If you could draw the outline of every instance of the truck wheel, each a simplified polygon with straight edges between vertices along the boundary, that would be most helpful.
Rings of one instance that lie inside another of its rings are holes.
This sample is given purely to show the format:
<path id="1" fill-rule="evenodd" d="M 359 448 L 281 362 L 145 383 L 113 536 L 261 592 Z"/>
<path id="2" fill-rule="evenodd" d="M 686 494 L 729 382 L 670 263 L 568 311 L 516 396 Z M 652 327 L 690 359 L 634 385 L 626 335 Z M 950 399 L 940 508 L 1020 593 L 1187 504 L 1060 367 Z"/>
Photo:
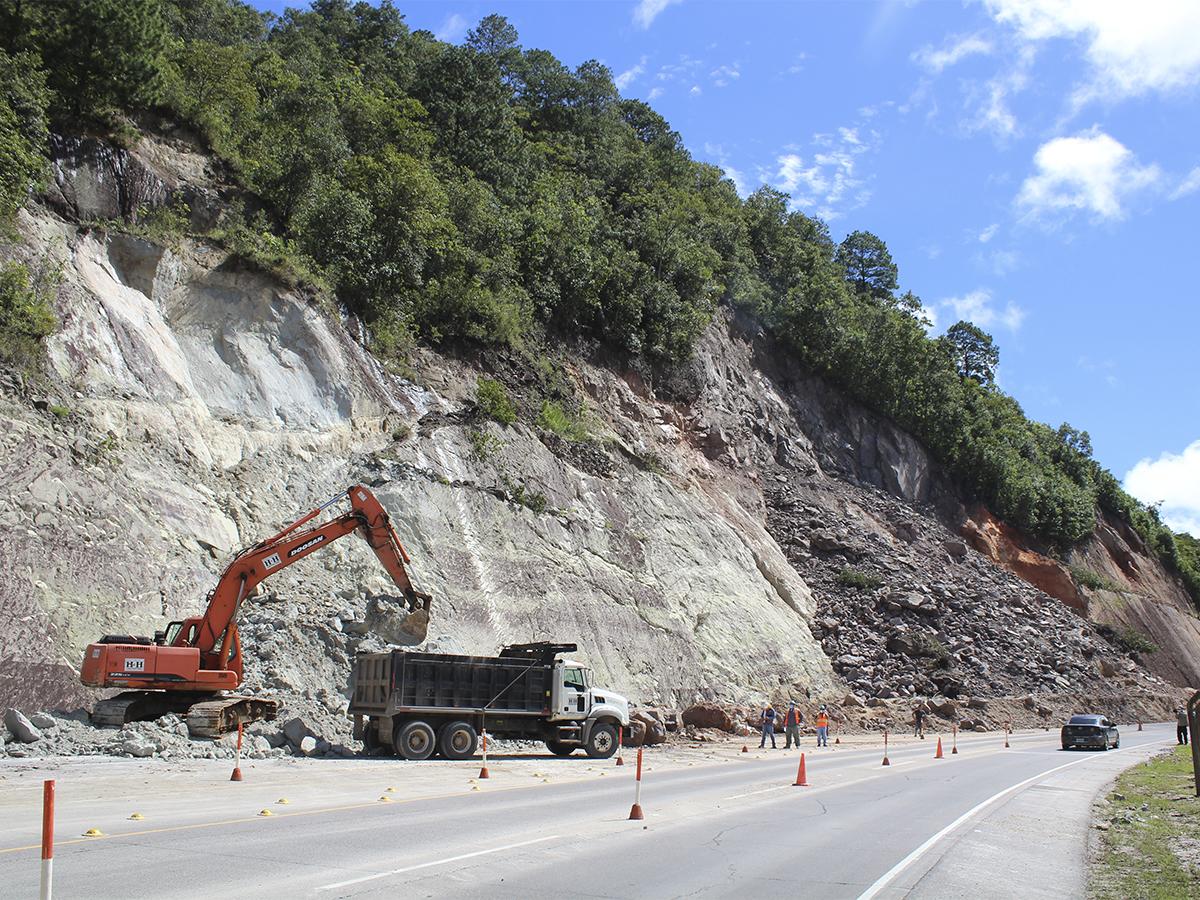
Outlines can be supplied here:
<path id="1" fill-rule="evenodd" d="M 561 757 L 565 757 L 571 755 L 578 746 L 573 744 L 567 744 L 551 740 L 545 742 L 548 749 L 554 754 Z"/>
<path id="2" fill-rule="evenodd" d="M 436 747 L 436 741 L 433 729 L 426 723 L 422 721 L 409 721 L 397 724 L 394 739 L 394 746 L 397 753 L 407 760 L 421 760 L 428 759 L 433 753 Z"/>
<path id="3" fill-rule="evenodd" d="M 586 751 L 589 757 L 603 759 L 609 758 L 615 753 L 617 744 L 617 736 L 616 729 L 608 724 L 597 724 L 592 728 L 585 746 Z"/>
<path id="4" fill-rule="evenodd" d="M 473 726 L 464 721 L 455 721 L 444 726 L 439 733 L 439 744 L 442 755 L 446 758 L 452 760 L 461 760 L 471 758 L 475 754 L 478 743 L 477 733 Z"/>
<path id="5" fill-rule="evenodd" d="M 364 751 L 368 753 L 373 753 L 380 749 L 382 746 L 378 729 L 378 722 L 374 719 L 370 719 L 364 729 L 363 734 L 363 741 Z"/>

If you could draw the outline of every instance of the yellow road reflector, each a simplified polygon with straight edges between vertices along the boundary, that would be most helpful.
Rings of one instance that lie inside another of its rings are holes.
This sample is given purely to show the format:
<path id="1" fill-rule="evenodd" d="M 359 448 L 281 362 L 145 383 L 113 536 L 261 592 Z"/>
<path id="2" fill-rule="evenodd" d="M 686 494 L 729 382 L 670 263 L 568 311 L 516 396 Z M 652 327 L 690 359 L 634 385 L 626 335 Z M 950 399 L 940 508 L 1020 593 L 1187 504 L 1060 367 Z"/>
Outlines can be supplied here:
<path id="1" fill-rule="evenodd" d="M 474 785 L 472 788 L 473 791 L 479 791 L 480 789 L 478 785 Z"/>
<path id="2" fill-rule="evenodd" d="M 389 786 L 385 789 L 387 793 L 392 793 L 396 792 L 396 788 L 393 786 Z"/>
<path id="3" fill-rule="evenodd" d="M 379 802 L 392 802 L 392 799 L 386 795 L 379 796 Z"/>
<path id="4" fill-rule="evenodd" d="M 131 820 L 142 820 L 145 818 L 144 815 L 139 812 L 133 812 L 128 818 Z"/>
<path id="5" fill-rule="evenodd" d="M 279 805 L 287 805 L 290 801 L 286 798 L 280 798 L 275 802 Z"/>
<path id="6" fill-rule="evenodd" d="M 257 816 L 264 817 L 269 817 L 274 815 L 271 810 L 267 809 L 261 809 Z"/>
<path id="7" fill-rule="evenodd" d="M 87 837 L 95 837 L 104 836 L 104 833 L 100 829 L 96 828 L 90 828 L 84 832 L 82 836 Z"/>

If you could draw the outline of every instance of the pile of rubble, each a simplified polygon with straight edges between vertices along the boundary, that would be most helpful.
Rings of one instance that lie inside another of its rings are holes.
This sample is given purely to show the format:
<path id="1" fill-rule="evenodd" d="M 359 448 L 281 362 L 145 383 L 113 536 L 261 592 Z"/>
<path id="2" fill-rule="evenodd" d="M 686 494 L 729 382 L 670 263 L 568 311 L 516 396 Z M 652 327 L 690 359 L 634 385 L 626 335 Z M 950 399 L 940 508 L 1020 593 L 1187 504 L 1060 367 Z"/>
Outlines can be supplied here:
<path id="1" fill-rule="evenodd" d="M 993 697 L 1073 693 L 1115 698 L 1132 693 L 1168 694 L 1173 689 L 1108 642 L 1092 624 L 1055 599 L 995 565 L 950 533 L 933 515 L 926 516 L 883 491 L 839 484 L 840 503 L 782 483 L 769 498 L 768 527 L 817 597 L 819 608 L 810 628 L 857 699 L 989 696 Z"/>

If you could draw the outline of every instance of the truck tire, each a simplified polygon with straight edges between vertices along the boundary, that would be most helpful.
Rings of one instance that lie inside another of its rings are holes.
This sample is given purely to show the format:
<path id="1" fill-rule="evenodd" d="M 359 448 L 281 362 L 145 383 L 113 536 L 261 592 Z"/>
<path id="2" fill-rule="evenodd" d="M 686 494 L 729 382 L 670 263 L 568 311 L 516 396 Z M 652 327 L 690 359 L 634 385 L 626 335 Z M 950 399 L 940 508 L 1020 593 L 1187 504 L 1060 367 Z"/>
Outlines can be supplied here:
<path id="1" fill-rule="evenodd" d="M 561 757 L 565 757 L 571 755 L 579 746 L 575 744 L 567 744 L 552 740 L 546 740 L 545 742 L 548 749 L 554 754 Z"/>
<path id="2" fill-rule="evenodd" d="M 452 760 L 459 760 L 468 759 L 474 756 L 478 745 L 478 735 L 472 725 L 464 721 L 455 721 L 443 726 L 438 737 L 438 742 L 442 755 L 446 758 Z"/>
<path id="3" fill-rule="evenodd" d="M 363 741 L 364 751 L 370 754 L 376 752 L 383 746 L 378 729 L 378 721 L 372 717 L 368 721 L 363 730 Z"/>
<path id="4" fill-rule="evenodd" d="M 394 746 L 397 754 L 408 760 L 421 760 L 428 759 L 433 753 L 437 746 L 435 734 L 431 726 L 420 720 L 411 720 L 406 722 L 397 723 L 394 738 Z"/>
<path id="5" fill-rule="evenodd" d="M 617 731 L 612 725 L 601 723 L 593 726 L 586 742 L 585 747 L 588 757 L 602 759 L 610 758 L 615 752 L 617 747 Z"/>

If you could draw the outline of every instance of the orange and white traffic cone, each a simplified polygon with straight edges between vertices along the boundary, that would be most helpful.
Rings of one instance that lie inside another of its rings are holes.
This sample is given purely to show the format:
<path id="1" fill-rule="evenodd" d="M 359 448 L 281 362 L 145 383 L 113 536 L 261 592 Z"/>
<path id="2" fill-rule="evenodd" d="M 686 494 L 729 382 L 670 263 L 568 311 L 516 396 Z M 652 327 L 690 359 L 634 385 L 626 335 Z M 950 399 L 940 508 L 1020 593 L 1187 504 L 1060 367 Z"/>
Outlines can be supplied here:
<path id="1" fill-rule="evenodd" d="M 809 786 L 806 777 L 806 767 L 805 754 L 801 753 L 796 779 L 793 786 Z"/>
<path id="2" fill-rule="evenodd" d="M 741 750 L 741 753 L 748 753 L 748 746 L 744 744 Z"/>
<path id="3" fill-rule="evenodd" d="M 937 745 L 935 754 L 934 759 L 944 759 L 941 737 L 939 736 L 937 741 Z"/>
<path id="4" fill-rule="evenodd" d="M 635 785 L 635 800 L 629 815 L 629 820 L 644 820 L 644 814 L 640 802 L 640 797 L 642 770 L 642 762 L 643 748 L 639 747 L 637 751 Z"/>
<path id="5" fill-rule="evenodd" d="M 231 775 L 230 780 L 235 782 L 239 782 L 243 781 L 243 776 L 240 767 L 240 752 L 242 747 L 243 733 L 243 726 L 240 722 L 237 727 L 238 734 L 235 755 L 235 766 Z"/>

